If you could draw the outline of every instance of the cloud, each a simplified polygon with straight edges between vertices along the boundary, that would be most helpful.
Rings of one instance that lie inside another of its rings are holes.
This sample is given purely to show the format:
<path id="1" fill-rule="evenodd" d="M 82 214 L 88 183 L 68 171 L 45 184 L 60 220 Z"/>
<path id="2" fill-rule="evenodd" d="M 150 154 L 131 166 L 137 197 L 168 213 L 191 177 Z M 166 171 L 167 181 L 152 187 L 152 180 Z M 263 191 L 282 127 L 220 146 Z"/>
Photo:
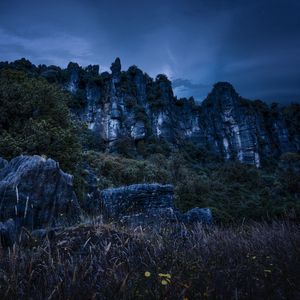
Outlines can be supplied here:
<path id="1" fill-rule="evenodd" d="M 194 97 L 196 101 L 200 102 L 204 100 L 211 88 L 211 86 L 209 85 L 204 84 L 200 83 L 193 83 L 191 80 L 187 79 L 177 78 L 179 79 L 175 79 L 172 81 L 172 85 L 174 90 L 174 94 L 178 97 L 189 97 L 193 96 Z"/>
<path id="2" fill-rule="evenodd" d="M 92 48 L 89 42 L 81 37 L 61 33 L 55 36 L 39 36 L 35 38 L 17 35 L 17 34 L 4 30 L 0 28 L 0 55 L 2 59 L 9 60 L 18 59 L 25 56 L 29 59 L 36 63 L 41 63 L 62 65 L 66 65 L 70 60 L 79 62 L 81 64 L 85 65 L 89 64 L 92 59 Z"/>

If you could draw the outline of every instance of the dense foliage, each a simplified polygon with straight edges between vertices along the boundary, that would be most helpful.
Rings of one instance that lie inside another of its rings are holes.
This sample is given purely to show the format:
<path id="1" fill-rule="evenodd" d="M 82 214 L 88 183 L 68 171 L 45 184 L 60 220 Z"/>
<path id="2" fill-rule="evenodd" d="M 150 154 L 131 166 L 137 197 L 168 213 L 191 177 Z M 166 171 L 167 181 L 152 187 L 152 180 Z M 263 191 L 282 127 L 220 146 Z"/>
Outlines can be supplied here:
<path id="1" fill-rule="evenodd" d="M 68 171 L 74 171 L 78 163 L 81 151 L 81 147 L 77 139 L 76 127 L 71 120 L 67 104 L 70 100 L 70 96 L 55 85 L 49 84 L 45 79 L 30 77 L 19 71 L 9 70 L 2 69 L 0 73 L 0 105 L 1 109 L 0 118 L 0 156 L 9 159 L 21 154 L 34 154 L 45 155 L 57 160 L 61 163 L 62 168 Z"/>

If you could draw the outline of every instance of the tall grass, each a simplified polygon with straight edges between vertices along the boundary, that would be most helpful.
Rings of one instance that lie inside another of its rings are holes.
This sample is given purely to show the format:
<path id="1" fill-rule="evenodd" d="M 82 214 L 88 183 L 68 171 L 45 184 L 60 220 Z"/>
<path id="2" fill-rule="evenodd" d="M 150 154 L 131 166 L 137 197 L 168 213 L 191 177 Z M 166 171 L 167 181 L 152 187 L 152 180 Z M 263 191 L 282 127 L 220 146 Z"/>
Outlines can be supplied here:
<path id="1" fill-rule="evenodd" d="M 38 240 L 23 231 L 19 244 L 8 250 L 1 249 L 0 276 L 0 299 L 183 299 L 300 299 L 300 226 L 292 223 L 275 222 L 271 224 L 263 223 L 255 223 L 224 228 L 220 227 L 204 228 L 200 226 L 190 229 L 181 225 L 154 229 L 140 228 L 133 230 L 117 228 L 113 225 L 93 224 L 58 230 L 50 237 Z"/>

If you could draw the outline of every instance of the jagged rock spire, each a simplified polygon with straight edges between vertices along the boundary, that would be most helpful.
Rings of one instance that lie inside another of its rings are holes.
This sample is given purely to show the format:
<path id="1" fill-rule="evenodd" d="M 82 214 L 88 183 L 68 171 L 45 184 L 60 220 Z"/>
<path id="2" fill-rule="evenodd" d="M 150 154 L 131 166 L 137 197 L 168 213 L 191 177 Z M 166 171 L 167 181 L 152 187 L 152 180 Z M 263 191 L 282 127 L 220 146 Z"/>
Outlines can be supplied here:
<path id="1" fill-rule="evenodd" d="M 118 56 L 112 64 L 110 68 L 112 72 L 113 77 L 114 76 L 120 74 L 121 70 L 121 62 L 119 57 Z"/>

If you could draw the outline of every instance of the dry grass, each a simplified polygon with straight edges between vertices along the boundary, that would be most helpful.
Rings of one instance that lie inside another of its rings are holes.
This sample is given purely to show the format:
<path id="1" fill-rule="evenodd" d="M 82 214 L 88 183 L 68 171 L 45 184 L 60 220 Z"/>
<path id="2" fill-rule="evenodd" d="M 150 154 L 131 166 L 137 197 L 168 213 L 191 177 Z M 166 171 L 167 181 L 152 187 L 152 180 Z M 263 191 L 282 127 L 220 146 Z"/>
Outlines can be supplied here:
<path id="1" fill-rule="evenodd" d="M 179 225 L 169 228 L 161 228 L 156 231 L 138 228 L 136 231 L 117 228 L 112 225 L 99 224 L 85 225 L 57 231 L 54 237 L 37 241 L 22 234 L 21 244 L 1 252 L 0 277 L 0 299 L 182 299 L 300 299 L 300 236 L 299 225 L 290 223 L 272 223 L 274 224 L 255 223 L 227 228 L 215 227 L 206 229 L 199 226 L 191 230 Z"/>

